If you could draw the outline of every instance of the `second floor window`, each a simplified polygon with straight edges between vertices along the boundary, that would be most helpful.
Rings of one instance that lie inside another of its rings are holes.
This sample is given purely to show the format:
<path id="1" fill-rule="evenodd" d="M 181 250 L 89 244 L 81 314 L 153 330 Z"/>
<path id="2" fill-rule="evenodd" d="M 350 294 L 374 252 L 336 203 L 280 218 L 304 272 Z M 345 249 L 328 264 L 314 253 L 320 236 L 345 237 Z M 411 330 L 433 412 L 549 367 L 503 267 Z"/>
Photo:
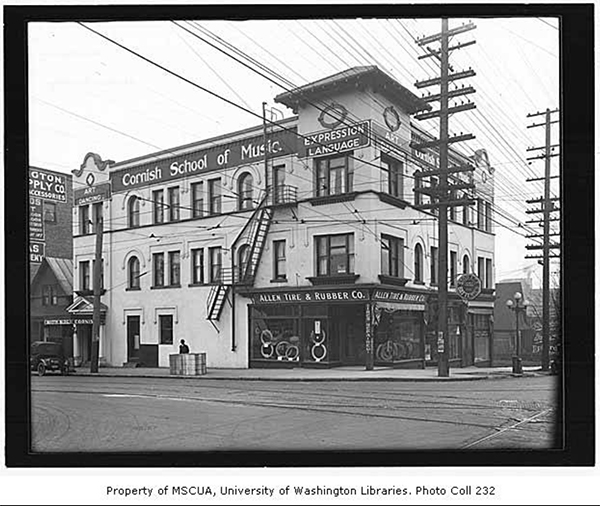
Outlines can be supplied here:
<path id="1" fill-rule="evenodd" d="M 180 217 L 180 196 L 179 187 L 177 186 L 175 187 L 168 188 L 168 196 L 169 200 L 168 204 L 169 212 L 169 221 L 178 221 Z"/>
<path id="2" fill-rule="evenodd" d="M 482 285 L 483 286 L 484 286 L 485 280 L 485 261 L 483 257 L 478 257 L 477 260 L 477 275 L 481 281 Z"/>
<path id="3" fill-rule="evenodd" d="M 286 280 L 286 263 L 285 240 L 278 240 L 273 242 L 273 264 L 274 270 L 273 275 L 273 279 L 278 280 Z"/>
<path id="4" fill-rule="evenodd" d="M 191 253 L 192 265 L 192 284 L 204 284 L 204 248 L 199 248 L 197 249 L 193 249 Z"/>
<path id="5" fill-rule="evenodd" d="M 91 290 L 90 275 L 90 260 L 86 261 L 79 261 L 79 278 L 80 282 L 79 286 L 81 291 L 87 291 Z"/>
<path id="6" fill-rule="evenodd" d="M 252 209 L 254 207 L 253 198 L 253 178 L 250 173 L 246 172 L 239 177 L 238 184 L 238 201 L 239 209 L 242 210 Z"/>
<path id="7" fill-rule="evenodd" d="M 204 187 L 203 182 L 197 182 L 191 184 L 191 197 L 192 217 L 196 218 L 198 217 L 202 217 L 204 212 Z"/>
<path id="8" fill-rule="evenodd" d="M 331 276 L 349 274 L 354 274 L 354 234 L 346 234 L 326 236 L 319 236 L 315 237 L 317 260 L 317 276 Z"/>
<path id="9" fill-rule="evenodd" d="M 463 257 L 462 266 L 462 270 L 463 274 L 468 274 L 470 271 L 469 263 L 469 259 L 467 255 L 464 255 Z"/>
<path id="10" fill-rule="evenodd" d="M 381 161 L 382 159 L 382 168 L 384 171 L 384 176 L 387 183 L 385 191 L 389 194 L 395 197 L 402 198 L 403 194 L 403 162 L 382 154 Z"/>
<path id="11" fill-rule="evenodd" d="M 169 286 L 180 286 L 180 251 L 172 251 L 168 253 L 169 273 Z"/>
<path id="12" fill-rule="evenodd" d="M 85 205 L 83 206 L 79 206 L 79 224 L 80 234 L 85 235 L 91 233 L 91 226 L 89 210 L 89 205 Z"/>
<path id="13" fill-rule="evenodd" d="M 47 306 L 54 305 L 58 305 L 57 287 L 53 285 L 43 285 L 42 290 L 42 305 Z"/>
<path id="14" fill-rule="evenodd" d="M 164 190 L 157 190 L 153 192 L 153 220 L 155 224 L 159 224 L 164 222 Z"/>
<path id="15" fill-rule="evenodd" d="M 220 214 L 221 212 L 221 178 L 217 178 L 208 181 L 208 191 L 209 207 L 208 211 L 209 215 Z"/>
<path id="16" fill-rule="evenodd" d="M 250 249 L 250 245 L 244 244 L 237 249 L 237 253 L 238 259 L 237 257 L 238 278 L 240 281 L 244 281 L 244 278 L 247 271 Z"/>
<path id="17" fill-rule="evenodd" d="M 490 259 L 486 259 L 485 262 L 485 284 L 485 288 L 493 288 L 493 281 L 492 260 Z"/>
<path id="18" fill-rule="evenodd" d="M 382 275 L 394 277 L 404 277 L 403 266 L 403 255 L 404 243 L 403 239 L 386 235 L 382 235 L 381 244 L 381 269 Z"/>
<path id="19" fill-rule="evenodd" d="M 218 283 L 221 281 L 222 271 L 221 273 L 222 263 L 222 252 L 221 247 L 210 247 L 209 250 L 209 283 Z"/>
<path id="20" fill-rule="evenodd" d="M 285 184 L 285 165 L 278 166 L 273 166 L 273 199 L 274 203 L 280 203 L 284 202 L 285 194 L 284 196 Z"/>
<path id="21" fill-rule="evenodd" d="M 128 202 L 128 225 L 130 228 L 139 227 L 140 223 L 140 202 L 139 198 L 135 196 L 131 196 Z"/>
<path id="22" fill-rule="evenodd" d="M 353 187 L 353 173 L 350 160 L 348 156 L 339 156 L 335 157 L 316 160 L 316 196 L 338 195 L 351 192 Z"/>
<path id="23" fill-rule="evenodd" d="M 164 273 L 165 275 L 164 266 L 164 253 L 154 253 L 152 257 L 153 269 L 153 287 L 164 287 Z"/>
<path id="24" fill-rule="evenodd" d="M 136 256 L 132 256 L 128 261 L 128 289 L 140 289 L 140 264 L 139 260 Z"/>
<path id="25" fill-rule="evenodd" d="M 418 171 L 414 173 L 414 189 L 417 190 L 421 188 L 422 188 L 422 178 L 421 173 Z M 423 202 L 422 195 L 420 192 L 416 191 L 414 193 L 414 202 L 416 206 L 420 206 Z"/>
<path id="26" fill-rule="evenodd" d="M 449 263 L 450 275 L 449 286 L 453 287 L 456 285 L 457 269 L 457 253 L 454 251 L 450 251 L 450 265 Z"/>
<path id="27" fill-rule="evenodd" d="M 44 213 L 44 221 L 50 223 L 56 223 L 56 204 L 52 202 L 45 201 L 43 205 Z"/>
<path id="28" fill-rule="evenodd" d="M 416 244 L 414 251 L 414 281 L 418 283 L 423 283 L 423 250 L 421 244 Z"/>

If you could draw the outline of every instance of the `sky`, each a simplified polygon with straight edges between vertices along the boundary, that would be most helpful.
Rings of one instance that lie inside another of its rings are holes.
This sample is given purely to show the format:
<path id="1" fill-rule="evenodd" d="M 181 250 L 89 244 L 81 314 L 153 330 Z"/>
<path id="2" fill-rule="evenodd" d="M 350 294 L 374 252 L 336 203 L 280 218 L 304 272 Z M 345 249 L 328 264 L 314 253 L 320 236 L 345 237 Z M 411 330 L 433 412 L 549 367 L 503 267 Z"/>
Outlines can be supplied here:
<path id="1" fill-rule="evenodd" d="M 29 85 L 30 165 L 68 173 L 79 166 L 88 152 L 96 152 L 104 159 L 120 161 L 260 124 L 263 100 L 287 118 L 293 113 L 272 99 L 279 93 L 355 66 L 376 65 L 419 96 L 415 83 L 439 75 L 439 66 L 433 58 L 417 59 L 425 52 L 414 39 L 440 32 L 441 19 L 342 19 L 215 21 L 100 22 L 83 24 L 206 89 L 202 90 L 164 71 L 74 22 L 29 23 Z M 535 206 L 524 201 L 543 196 L 543 182 L 526 182 L 526 178 L 543 177 L 544 162 L 526 160 L 543 152 L 526 150 L 545 145 L 544 128 L 526 128 L 530 124 L 543 122 L 544 116 L 530 118 L 526 115 L 559 108 L 559 25 L 557 17 L 449 19 L 450 29 L 472 20 L 477 28 L 452 39 L 451 44 L 475 40 L 476 44 L 452 52 L 449 60 L 455 72 L 471 67 L 477 75 L 463 82 L 478 90 L 471 97 L 477 108 L 450 117 L 450 134 L 473 133 L 476 138 L 460 144 L 460 149 L 468 154 L 485 147 L 495 170 L 496 281 L 529 276 L 535 287 L 541 285 L 541 267 L 536 260 L 528 260 L 524 235 L 543 232 L 537 224 L 528 225 L 523 222 L 542 216 L 524 213 Z M 419 125 L 435 134 L 439 128 L 436 120 L 423 120 Z M 552 180 L 552 195 L 560 196 L 558 180 Z M 552 144 L 559 143 L 558 128 L 552 128 Z M 552 174 L 558 174 L 558 156 L 552 159 Z M 209 91 L 241 106 L 237 107 L 220 99 Z"/>

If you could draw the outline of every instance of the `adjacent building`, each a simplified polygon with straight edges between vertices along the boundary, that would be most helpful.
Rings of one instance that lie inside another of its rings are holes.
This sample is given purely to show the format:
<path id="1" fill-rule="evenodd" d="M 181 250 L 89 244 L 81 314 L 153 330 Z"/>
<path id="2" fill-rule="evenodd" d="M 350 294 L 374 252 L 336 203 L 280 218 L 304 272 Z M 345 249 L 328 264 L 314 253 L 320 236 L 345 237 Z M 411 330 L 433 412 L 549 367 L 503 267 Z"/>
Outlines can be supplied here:
<path id="1" fill-rule="evenodd" d="M 95 243 L 93 224 L 99 212 L 103 218 L 103 323 L 100 330 L 100 355 L 105 363 L 168 366 L 170 354 L 177 353 L 179 339 L 185 339 L 193 351 L 206 352 L 208 367 L 328 367 L 364 364 L 371 353 L 377 366 L 424 367 L 437 362 L 437 331 L 438 237 L 436 209 L 418 210 L 430 198 L 413 189 L 437 185 L 436 177 L 422 175 L 438 165 L 436 150 L 416 150 L 410 145 L 432 139 L 410 116 L 430 106 L 376 67 L 356 67 L 275 97 L 275 101 L 294 111 L 292 117 L 126 161 L 105 161 L 90 152 L 73 176 L 77 188 L 89 188 L 88 197 L 79 194 L 74 211 L 74 303 L 82 309 L 90 301 Z M 483 148 L 473 158 L 452 149 L 451 166 L 474 166 L 473 172 L 452 172 L 452 180 L 475 183 L 475 190 L 468 190 L 477 204 L 449 210 L 449 260 L 451 365 L 490 364 L 494 282 L 493 173 Z M 455 293 L 457 276 L 472 271 L 482 279 L 483 291 L 476 300 L 465 303 Z M 92 327 L 78 326 L 75 348 L 85 362 Z"/>

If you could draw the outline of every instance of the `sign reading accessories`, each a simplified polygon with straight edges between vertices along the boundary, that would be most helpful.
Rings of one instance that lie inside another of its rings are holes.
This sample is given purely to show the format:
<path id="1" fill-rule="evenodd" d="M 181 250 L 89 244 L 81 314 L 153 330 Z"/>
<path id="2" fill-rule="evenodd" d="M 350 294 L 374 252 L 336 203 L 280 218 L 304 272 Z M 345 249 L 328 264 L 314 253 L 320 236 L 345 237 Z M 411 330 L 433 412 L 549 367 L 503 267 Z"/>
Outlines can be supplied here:
<path id="1" fill-rule="evenodd" d="M 370 121 L 360 123 L 330 130 L 324 130 L 319 132 L 304 134 L 299 143 L 298 150 L 298 157 L 309 157 L 327 155 L 352 150 L 370 145 L 371 134 Z"/>
<path id="2" fill-rule="evenodd" d="M 29 169 L 29 193 L 30 197 L 38 197 L 47 200 L 51 200 L 63 203 L 67 201 L 66 193 L 67 181 L 67 176 L 45 171 L 40 169 Z"/>
<path id="3" fill-rule="evenodd" d="M 154 163 L 148 163 L 135 167 L 113 171 L 110 175 L 113 192 L 118 192 L 182 178 L 191 175 L 211 170 L 232 167 L 264 159 L 266 149 L 267 157 L 275 157 L 295 153 L 297 144 L 295 128 L 269 134 L 269 138 L 265 147 L 264 138 L 260 135 L 239 141 L 231 142 L 208 148 L 164 159 Z"/>

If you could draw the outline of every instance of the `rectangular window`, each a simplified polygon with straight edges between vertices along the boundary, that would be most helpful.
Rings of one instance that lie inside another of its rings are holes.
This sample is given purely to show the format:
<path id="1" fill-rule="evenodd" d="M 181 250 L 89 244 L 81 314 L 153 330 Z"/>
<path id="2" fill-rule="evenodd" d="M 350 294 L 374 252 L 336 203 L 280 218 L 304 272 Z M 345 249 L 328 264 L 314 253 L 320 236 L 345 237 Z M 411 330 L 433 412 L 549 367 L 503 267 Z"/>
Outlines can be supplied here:
<path id="1" fill-rule="evenodd" d="M 492 232 L 492 214 L 491 203 L 489 202 L 485 202 L 485 230 L 488 232 Z"/>
<path id="2" fill-rule="evenodd" d="M 102 219 L 102 217 L 104 209 L 102 202 L 100 202 L 100 203 L 92 205 L 92 232 L 96 233 L 96 227 L 99 226 L 99 223 Z"/>
<path id="3" fill-rule="evenodd" d="M 192 284 L 204 284 L 204 249 L 200 248 L 201 249 L 193 249 L 191 257 L 192 259 Z"/>
<path id="4" fill-rule="evenodd" d="M 180 251 L 171 251 L 168 253 L 169 273 L 169 286 L 180 286 Z"/>
<path id="5" fill-rule="evenodd" d="M 209 250 L 209 283 L 218 283 L 221 281 L 222 271 L 221 273 L 222 263 L 222 251 L 221 247 L 210 247 Z"/>
<path id="6" fill-rule="evenodd" d="M 403 194 L 403 172 L 404 166 L 403 162 L 382 154 L 381 161 L 382 159 L 382 170 L 384 170 L 384 176 L 387 182 L 387 193 L 395 197 L 402 198 Z"/>
<path id="7" fill-rule="evenodd" d="M 344 194 L 352 191 L 353 183 L 353 173 L 350 161 L 348 155 L 334 157 L 316 160 L 316 196 L 323 196 Z"/>
<path id="8" fill-rule="evenodd" d="M 44 214 L 44 221 L 50 223 L 56 223 L 56 203 L 45 201 L 44 202 L 43 206 Z"/>
<path id="9" fill-rule="evenodd" d="M 457 252 L 453 251 L 450 251 L 450 263 L 449 267 L 450 271 L 450 275 L 449 286 L 453 287 L 456 286 L 457 268 Z"/>
<path id="10" fill-rule="evenodd" d="M 90 278 L 90 260 L 86 261 L 79 261 L 79 278 L 80 282 L 79 285 L 81 291 L 88 291 L 91 289 Z"/>
<path id="11" fill-rule="evenodd" d="M 485 282 L 485 274 L 484 270 L 485 266 L 483 257 L 478 257 L 478 272 L 477 274 L 482 283 L 482 286 Z"/>
<path id="12" fill-rule="evenodd" d="M 173 344 L 173 315 L 159 315 L 160 337 L 160 344 Z"/>
<path id="13" fill-rule="evenodd" d="M 57 288 L 53 285 L 43 285 L 42 290 L 42 305 L 47 306 L 54 305 L 58 305 Z"/>
<path id="14" fill-rule="evenodd" d="M 438 247 L 431 247 L 430 263 L 431 263 L 430 267 L 431 279 L 431 285 L 437 285 L 438 281 L 438 268 L 439 264 L 438 259 Z"/>
<path id="15" fill-rule="evenodd" d="M 164 223 L 164 190 L 154 190 L 152 196 L 153 194 L 153 220 L 155 224 Z"/>
<path id="16" fill-rule="evenodd" d="M 164 253 L 155 253 L 152 255 L 153 269 L 153 287 L 164 287 Z"/>
<path id="17" fill-rule="evenodd" d="M 492 260 L 490 259 L 486 259 L 485 262 L 486 265 L 485 268 L 486 273 L 485 278 L 485 287 L 488 288 L 493 288 L 493 281 Z"/>
<path id="18" fill-rule="evenodd" d="M 203 182 L 197 182 L 191 184 L 191 195 L 192 203 L 191 201 L 192 212 L 192 216 L 195 218 L 202 217 L 204 212 L 204 187 Z"/>
<path id="19" fill-rule="evenodd" d="M 273 166 L 273 191 L 274 203 L 281 203 L 285 202 L 284 198 L 285 198 L 284 192 L 285 186 L 285 168 L 284 164 L 279 166 Z"/>
<path id="20" fill-rule="evenodd" d="M 484 203 L 482 199 L 477 199 L 477 228 L 480 230 L 484 230 Z"/>
<path id="21" fill-rule="evenodd" d="M 274 274 L 273 278 L 276 280 L 286 280 L 286 253 L 285 249 L 286 241 L 284 240 L 279 240 L 277 241 L 273 241 L 273 252 L 274 256 L 273 260 L 274 270 Z"/>
<path id="22" fill-rule="evenodd" d="M 91 227 L 89 211 L 89 204 L 84 206 L 79 206 L 79 222 L 80 234 L 85 235 L 89 234 L 91 230 Z"/>
<path id="23" fill-rule="evenodd" d="M 383 275 L 402 278 L 404 275 L 403 269 L 404 239 L 386 235 L 382 235 L 381 244 L 381 271 Z"/>
<path id="24" fill-rule="evenodd" d="M 317 276 L 330 276 L 350 274 L 354 274 L 354 234 L 345 234 L 326 236 L 315 236 L 317 263 Z"/>
<path id="25" fill-rule="evenodd" d="M 178 221 L 180 217 L 180 197 L 179 186 L 168 188 L 169 221 Z"/>
<path id="26" fill-rule="evenodd" d="M 217 178 L 208 181 L 209 215 L 220 214 L 221 212 L 221 178 Z"/>

